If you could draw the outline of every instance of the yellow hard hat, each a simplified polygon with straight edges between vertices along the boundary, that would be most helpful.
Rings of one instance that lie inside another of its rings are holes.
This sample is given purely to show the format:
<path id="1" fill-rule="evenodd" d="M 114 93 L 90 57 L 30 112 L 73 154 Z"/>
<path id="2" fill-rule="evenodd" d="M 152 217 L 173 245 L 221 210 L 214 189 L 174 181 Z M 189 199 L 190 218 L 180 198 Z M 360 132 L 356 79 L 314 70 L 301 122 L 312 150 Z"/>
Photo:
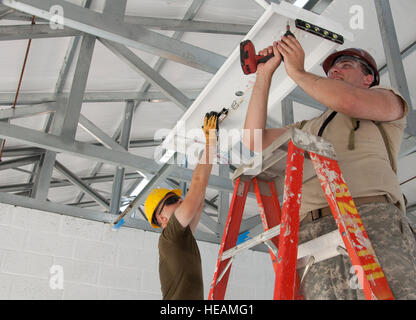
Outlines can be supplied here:
<path id="1" fill-rule="evenodd" d="M 173 193 L 180 197 L 181 197 L 182 193 L 183 192 L 179 189 L 171 189 L 161 188 L 157 188 L 152 190 L 146 199 L 144 204 L 144 208 L 145 214 L 149 222 L 153 228 L 159 228 L 159 226 L 152 223 L 152 220 L 155 209 L 157 208 L 159 204 L 165 197 L 168 193 Z"/>

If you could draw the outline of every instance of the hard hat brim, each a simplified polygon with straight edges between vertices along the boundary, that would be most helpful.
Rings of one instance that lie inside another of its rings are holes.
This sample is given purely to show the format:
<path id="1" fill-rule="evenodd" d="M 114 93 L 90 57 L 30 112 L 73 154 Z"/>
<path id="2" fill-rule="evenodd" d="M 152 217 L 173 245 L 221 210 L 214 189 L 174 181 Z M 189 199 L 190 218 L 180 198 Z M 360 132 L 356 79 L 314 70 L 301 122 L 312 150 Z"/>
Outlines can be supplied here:
<path id="1" fill-rule="evenodd" d="M 169 193 L 172 193 L 180 197 L 182 196 L 182 190 L 180 189 L 161 189 L 164 190 L 157 195 L 160 199 L 158 202 L 153 204 L 152 208 L 147 208 L 146 203 L 145 201 L 145 213 L 148 220 L 148 221 L 153 228 L 159 228 L 161 227 L 151 222 L 155 213 L 155 210 L 159 207 L 160 203 L 164 200 Z M 148 198 L 151 196 L 149 194 Z M 147 199 L 146 199 L 147 202 L 149 200 Z"/>

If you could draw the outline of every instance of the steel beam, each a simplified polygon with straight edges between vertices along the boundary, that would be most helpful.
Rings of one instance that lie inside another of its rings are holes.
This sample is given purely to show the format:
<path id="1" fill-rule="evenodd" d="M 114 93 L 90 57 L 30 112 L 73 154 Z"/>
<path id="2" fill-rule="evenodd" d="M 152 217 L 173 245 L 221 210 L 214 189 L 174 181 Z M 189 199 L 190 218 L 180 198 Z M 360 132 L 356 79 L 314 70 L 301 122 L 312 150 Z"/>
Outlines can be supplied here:
<path id="1" fill-rule="evenodd" d="M 103 13 L 104 17 L 105 15 L 113 17 L 114 19 L 122 21 L 124 17 L 126 9 L 127 4 L 127 0 L 116 0 L 118 1 L 110 0 L 105 0 L 105 3 L 103 11 Z"/>
<path id="2" fill-rule="evenodd" d="M 55 112 L 57 108 L 56 103 L 52 102 L 54 103 L 48 103 L 36 105 L 26 106 L 21 106 L 16 108 L 4 109 L 0 110 L 0 120 L 3 119 L 10 119 L 8 120 L 14 119 L 33 116 L 48 113 Z"/>
<path id="3" fill-rule="evenodd" d="M 262 222 L 261 219 L 260 215 L 256 215 L 249 218 L 245 219 L 241 222 L 240 233 L 247 231 L 254 232 L 252 231 L 256 228 L 257 230 L 257 226 L 261 225 L 261 230 L 263 230 Z"/>
<path id="4" fill-rule="evenodd" d="M 415 52 L 416 48 L 416 41 L 414 41 L 402 51 L 400 52 L 402 61 Z M 379 69 L 380 76 L 381 76 L 388 71 L 387 64 L 386 64 L 380 68 Z"/>
<path id="5" fill-rule="evenodd" d="M 79 126 L 81 127 L 98 141 L 103 145 L 116 151 L 118 151 L 117 150 L 122 152 L 126 151 L 126 148 L 124 148 L 94 124 L 84 116 L 81 113 L 79 121 Z"/>
<path id="6" fill-rule="evenodd" d="M 62 66 L 60 71 L 58 80 L 56 84 L 55 91 L 56 94 L 61 94 L 68 78 L 68 74 L 71 68 L 81 37 L 80 36 L 76 36 L 71 39 L 65 56 L 63 65 Z M 92 0 L 84 0 L 83 6 L 88 9 L 91 6 Z"/>
<path id="7" fill-rule="evenodd" d="M 84 34 L 80 31 L 67 28 L 54 30 L 50 28 L 49 24 L 38 24 L 36 25 L 24 25 L 2 26 L 0 28 L 0 41 L 10 41 L 26 39 L 52 38 L 65 37 L 69 37 L 78 36 Z"/>
<path id="8" fill-rule="evenodd" d="M 151 191 L 154 185 L 158 184 L 163 181 L 173 168 L 173 166 L 167 163 L 165 163 L 150 180 L 138 194 L 134 199 L 123 212 L 120 218 L 125 216 L 125 220 L 132 220 L 130 213 L 134 212 L 141 204 Z"/>
<path id="9" fill-rule="evenodd" d="M 287 126 L 293 123 L 294 123 L 293 101 L 288 97 L 284 98 L 281 103 L 282 111 L 282 122 L 283 126 Z"/>
<path id="10" fill-rule="evenodd" d="M 65 85 L 68 79 L 68 75 L 71 68 L 73 64 L 73 61 L 81 39 L 81 37 L 77 36 L 76 36 L 71 39 L 65 56 L 64 61 L 59 74 L 58 80 L 56 84 L 55 91 L 56 95 L 60 95 L 63 91 Z"/>
<path id="11" fill-rule="evenodd" d="M 204 0 L 193 0 L 184 17 L 184 20 L 192 20 L 195 16 L 202 5 Z M 157 73 L 162 68 L 166 60 L 161 57 L 157 61 L 153 68 Z M 150 89 L 151 85 L 150 78 L 142 85 L 141 91 L 146 92 Z M 160 179 L 153 179 L 146 184 L 146 188 L 151 188 L 156 186 L 154 185 L 162 180 Z M 183 36 L 183 32 L 175 32 L 172 37 L 172 39 L 179 40 Z M 188 108 L 190 105 L 190 101 L 186 101 L 186 99 L 182 100 L 186 103 L 183 107 Z M 145 194 L 138 194 L 137 196 L 141 201 Z M 168 172 L 164 165 L 159 169 Z M 157 178 L 160 174 L 159 170 L 155 175 Z M 186 185 L 186 181 L 182 181 L 183 184 Z M 163 178 L 166 175 L 162 175 Z M 132 201 L 137 201 L 136 199 Z"/>
<path id="12" fill-rule="evenodd" d="M 121 167 L 117 167 L 113 183 L 112 196 L 110 206 L 110 212 L 115 214 L 120 212 L 120 204 L 123 184 L 125 171 L 125 168 Z M 133 101 L 129 101 L 126 106 L 124 116 L 123 126 L 120 139 L 120 144 L 123 149 L 128 150 L 130 135 L 135 104 Z"/>
<path id="13" fill-rule="evenodd" d="M 86 92 L 83 97 L 83 103 L 95 103 L 118 102 L 125 102 L 132 100 L 146 102 L 163 102 L 170 101 L 162 92 L 158 91 L 139 92 L 135 91 L 128 92 Z M 44 92 L 30 93 L 21 92 L 19 95 L 19 99 L 16 105 L 25 105 L 46 103 L 51 102 L 55 102 L 59 99 L 63 100 L 68 99 L 68 93 L 57 94 Z M 16 94 L 10 93 L 0 93 L 0 105 L 12 105 Z M 181 92 L 186 95 L 190 100 L 195 100 L 202 90 L 198 89 L 185 89 Z"/>
<path id="14" fill-rule="evenodd" d="M 387 67 L 389 71 L 390 82 L 393 87 L 398 89 L 398 90 L 409 104 L 410 110 L 408 117 L 406 132 L 412 135 L 416 135 L 416 113 L 411 104 L 410 94 L 403 64 L 395 27 L 390 5 L 389 0 L 374 0 L 376 10 L 385 54 L 387 62 Z"/>
<path id="15" fill-rule="evenodd" d="M 37 161 L 39 161 L 40 157 L 39 155 L 35 155 L 37 156 L 32 156 L 21 158 L 14 159 L 0 162 L 0 171 L 10 169 L 16 168 L 27 165 L 32 164 Z"/>
<path id="16" fill-rule="evenodd" d="M 211 33 L 218 34 L 245 35 L 249 32 L 253 25 L 242 24 L 222 23 L 214 22 L 182 20 L 174 19 L 159 18 L 136 16 L 126 16 L 123 22 L 130 24 L 138 24 L 150 29 L 163 30 L 169 30 L 185 32 Z"/>
<path id="17" fill-rule="evenodd" d="M 84 36 L 81 42 L 81 45 L 77 63 L 71 89 L 66 107 L 57 111 L 54 121 L 54 126 L 60 127 L 60 135 L 66 139 L 72 140 L 75 138 L 76 130 L 79 121 L 80 113 L 83 101 L 83 97 L 85 90 L 95 44 L 95 38 L 91 36 Z"/>
<path id="18" fill-rule="evenodd" d="M 47 151 L 43 154 L 42 154 L 34 173 L 34 177 L 35 181 L 33 188 L 31 192 L 31 196 L 39 200 L 45 200 L 47 197 L 53 169 L 53 166 L 56 159 L 56 154 L 53 152 L 49 152 Z"/>
<path id="19" fill-rule="evenodd" d="M 51 130 L 52 134 L 56 135 L 63 139 L 70 141 L 74 140 L 79 119 L 86 85 L 94 48 L 95 44 L 95 38 L 91 36 L 87 35 L 82 38 L 81 46 L 72 84 L 71 91 L 66 105 L 61 104 L 54 117 L 53 124 Z M 34 187 L 32 193 L 32 197 L 41 200 L 46 199 L 52 174 L 54 164 L 56 157 L 56 153 L 49 150 L 43 155 L 39 165 L 39 173 L 36 177 Z"/>
<path id="20" fill-rule="evenodd" d="M 129 49 L 119 44 L 102 39 L 99 40 L 111 51 L 131 67 L 148 81 L 161 90 L 168 98 L 182 109 L 186 111 L 191 104 L 191 100 L 158 73 L 154 71 L 154 69 L 147 64 Z"/>
<path id="21" fill-rule="evenodd" d="M 124 181 L 124 175 L 125 169 L 123 168 L 116 167 L 116 171 L 115 178 L 113 184 L 113 195 L 110 204 L 110 213 L 118 213 L 120 205 L 120 201 L 123 179 Z M 122 0 L 118 2 L 106 0 L 103 12 L 104 16 L 110 17 L 112 16 L 119 21 L 122 21 L 125 14 L 127 4 L 127 0 Z M 102 163 L 97 163 L 92 171 L 93 175 L 96 175 L 102 167 Z M 83 199 L 84 193 L 79 193 L 76 199 L 79 202 Z M 113 141 L 118 139 L 118 131 L 114 138 L 108 141 L 113 143 Z M 127 150 L 128 148 L 128 142 L 124 144 L 124 149 Z M 130 100 L 127 104 L 126 108 L 131 104 Z M 130 127 L 131 125 L 131 118 L 130 121 Z M 133 108 L 131 111 L 133 112 Z M 130 128 L 128 131 L 130 132 Z M 125 134 L 126 137 L 126 131 Z"/>
<path id="22" fill-rule="evenodd" d="M 44 154 L 45 150 L 41 148 L 29 147 L 6 147 L 3 152 L 3 158 L 13 157 L 30 156 Z"/>
<path id="23" fill-rule="evenodd" d="M 205 212 L 203 211 L 201 214 L 200 219 L 200 223 L 210 230 L 211 231 L 218 236 L 223 232 L 223 231 L 220 226 L 219 223 L 212 218 Z"/>
<path id="24" fill-rule="evenodd" d="M 223 63 L 225 62 L 226 58 L 213 52 L 196 47 L 186 43 L 175 40 L 137 25 L 127 24 L 116 19 L 62 0 L 0 0 L 2 4 L 20 11 L 40 17 L 51 21 L 54 17 L 49 11 L 51 7 L 56 5 L 61 6 L 65 15 L 63 21 L 65 26 L 111 41 L 116 42 L 122 45 L 135 48 L 153 54 L 211 73 L 216 73 Z"/>
<path id="25" fill-rule="evenodd" d="M 33 186 L 33 183 L 26 183 L 22 184 L 14 184 L 0 185 L 0 192 L 26 192 L 31 190 Z M 114 175 L 99 175 L 101 176 L 94 175 L 96 176 L 84 177 L 78 178 L 87 185 L 94 183 L 102 183 L 109 182 L 114 180 Z M 50 188 L 66 187 L 74 184 L 65 179 L 61 180 L 51 180 Z M 130 173 L 125 173 L 125 180 L 130 180 L 135 179 L 139 183 L 141 182 L 142 176 L 135 172 Z"/>
<path id="26" fill-rule="evenodd" d="M 328 107 L 326 107 L 311 97 L 303 91 L 300 87 L 296 87 L 291 93 L 288 97 L 289 98 L 296 102 L 306 105 L 321 111 L 326 111 Z"/>
<path id="27" fill-rule="evenodd" d="M 56 169 L 63 175 L 74 185 L 79 188 L 90 196 L 100 205 L 105 209 L 107 210 L 111 207 L 110 206 L 106 199 L 97 192 L 88 186 L 79 178 L 68 169 L 59 162 L 55 160 L 54 164 Z"/>
<path id="28" fill-rule="evenodd" d="M 321 15 L 326 9 L 334 0 L 320 0 L 318 3 L 313 6 L 310 10 L 315 13 Z"/>
<path id="29" fill-rule="evenodd" d="M 71 142 L 54 135 L 48 134 L 14 125 L 3 123 L 0 126 L 0 137 L 5 138 L 13 138 L 23 143 L 57 152 L 65 152 L 80 157 L 110 164 L 123 166 L 153 174 L 159 170 L 160 166 L 150 159 L 131 154 L 127 152 L 120 152 L 82 142 L 76 141 Z M 209 186 L 220 190 L 224 190 L 229 192 L 233 192 L 233 186 L 231 180 L 216 176 L 211 176 L 209 180 Z M 173 165 L 174 169 L 169 176 L 176 180 L 185 181 L 191 181 L 193 171 Z"/>

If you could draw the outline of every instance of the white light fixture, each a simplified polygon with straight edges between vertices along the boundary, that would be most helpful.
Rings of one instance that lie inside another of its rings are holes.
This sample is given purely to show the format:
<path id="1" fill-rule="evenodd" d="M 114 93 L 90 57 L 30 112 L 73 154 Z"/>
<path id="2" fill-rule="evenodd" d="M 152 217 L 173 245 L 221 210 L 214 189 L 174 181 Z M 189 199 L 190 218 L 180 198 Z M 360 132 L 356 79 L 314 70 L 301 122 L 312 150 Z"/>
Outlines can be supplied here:
<path id="1" fill-rule="evenodd" d="M 213 111 L 218 112 L 224 108 L 230 110 L 228 116 L 220 125 L 220 130 L 218 139 L 221 146 L 221 151 L 231 151 L 237 143 L 229 137 L 233 130 L 241 130 L 244 126 L 248 106 L 251 96 L 251 92 L 256 79 L 256 74 L 245 75 L 241 67 L 240 52 L 240 46 L 238 45 L 188 109 L 175 127 L 170 132 L 161 145 L 161 149 L 174 150 L 181 154 L 185 154 L 190 160 L 193 156 L 200 142 L 194 139 L 194 131 L 202 134 L 201 121 L 206 113 Z M 271 3 L 250 31 L 242 40 L 251 40 L 257 51 L 270 45 L 287 31 L 287 23 L 305 51 L 305 62 L 304 67 L 306 71 L 311 71 L 323 61 L 328 55 L 336 50 L 340 44 L 323 38 L 296 26 L 296 21 L 304 21 L 311 25 L 319 26 L 320 30 L 325 30 L 341 35 L 348 41 L 353 41 L 353 34 L 340 23 L 328 17 L 322 16 L 301 8 L 302 2 L 298 0 L 295 6 L 282 0 L 279 4 Z M 281 101 L 295 89 L 297 85 L 287 74 L 284 66 L 280 66 L 274 74 L 268 99 L 268 116 L 273 119 L 274 115 L 281 113 Z M 330 5 L 331 11 L 341 10 L 342 1 L 333 1 Z"/>

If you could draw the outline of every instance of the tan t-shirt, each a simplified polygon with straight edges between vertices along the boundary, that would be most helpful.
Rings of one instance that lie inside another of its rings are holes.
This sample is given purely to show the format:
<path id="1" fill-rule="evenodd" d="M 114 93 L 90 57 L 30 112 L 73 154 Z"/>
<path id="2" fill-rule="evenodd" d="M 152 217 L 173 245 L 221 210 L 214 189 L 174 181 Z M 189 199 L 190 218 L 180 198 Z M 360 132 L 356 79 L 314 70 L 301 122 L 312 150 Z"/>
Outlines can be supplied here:
<path id="1" fill-rule="evenodd" d="M 165 300 L 203 300 L 203 284 L 201 260 L 199 249 L 195 239 L 189 226 L 185 228 L 181 225 L 173 213 L 167 225 L 162 232 L 159 241 L 159 273 L 163 298 Z"/>
<path id="2" fill-rule="evenodd" d="M 349 136 L 353 125 L 351 117 L 338 112 L 325 129 L 322 136 L 333 144 L 341 171 L 353 198 L 386 194 L 395 203 L 399 202 L 404 210 L 403 196 L 399 186 L 398 179 L 391 166 L 385 143 L 377 126 L 370 120 L 358 119 L 360 123 L 359 127 L 355 132 L 355 150 L 348 150 Z M 300 211 L 301 218 L 305 216 L 307 212 L 328 206 L 327 202 L 317 176 L 303 184 L 302 191 L 302 199 Z M 404 116 L 396 121 L 381 122 L 387 134 L 396 166 L 404 129 L 406 125 L 406 116 L 409 110 L 408 104 L 397 90 L 376 86 L 375 88 L 391 90 L 403 100 Z M 302 130 L 316 135 L 327 117 L 334 111 L 329 109 L 320 116 L 307 121 Z M 299 127 L 300 121 L 290 126 Z"/>

